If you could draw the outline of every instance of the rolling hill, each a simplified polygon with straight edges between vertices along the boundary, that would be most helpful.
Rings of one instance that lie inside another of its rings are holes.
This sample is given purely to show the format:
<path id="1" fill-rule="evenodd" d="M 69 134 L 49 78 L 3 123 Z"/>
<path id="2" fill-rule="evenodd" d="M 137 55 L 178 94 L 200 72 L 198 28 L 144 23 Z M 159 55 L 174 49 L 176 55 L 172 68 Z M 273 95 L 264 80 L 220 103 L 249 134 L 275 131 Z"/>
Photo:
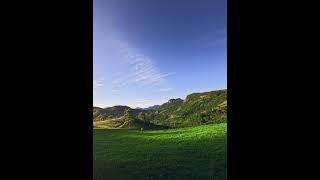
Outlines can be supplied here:
<path id="1" fill-rule="evenodd" d="M 187 96 L 185 100 L 179 99 L 172 99 L 160 106 L 160 108 L 154 111 L 149 112 L 148 114 L 150 121 L 156 124 L 169 126 L 172 127 L 184 127 L 200 125 L 205 124 L 226 122 L 227 118 L 227 90 L 218 90 L 220 91 L 215 91 L 200 93 L 194 93 Z"/>
<path id="2" fill-rule="evenodd" d="M 94 127 L 117 128 L 127 128 L 144 127 L 147 122 L 149 126 L 170 127 L 185 127 L 226 122 L 227 120 L 227 90 L 218 90 L 214 91 L 199 93 L 194 93 L 187 96 L 184 100 L 179 98 L 175 99 L 171 99 L 167 102 L 159 106 L 158 105 L 144 109 L 133 109 L 127 106 L 117 106 L 105 108 L 93 107 L 93 115 Z M 130 110 L 133 118 L 136 122 L 131 122 L 131 125 L 124 125 L 124 115 L 126 110 Z M 138 115 L 142 113 L 143 115 L 143 119 Z"/>
<path id="3" fill-rule="evenodd" d="M 140 112 L 147 112 L 147 110 L 141 109 L 133 109 L 127 106 L 115 106 L 111 107 L 103 108 L 97 107 L 93 107 L 93 121 L 101 121 L 110 120 L 124 116 L 124 114 L 125 110 L 130 109 L 133 111 L 133 115 L 137 117 Z"/>

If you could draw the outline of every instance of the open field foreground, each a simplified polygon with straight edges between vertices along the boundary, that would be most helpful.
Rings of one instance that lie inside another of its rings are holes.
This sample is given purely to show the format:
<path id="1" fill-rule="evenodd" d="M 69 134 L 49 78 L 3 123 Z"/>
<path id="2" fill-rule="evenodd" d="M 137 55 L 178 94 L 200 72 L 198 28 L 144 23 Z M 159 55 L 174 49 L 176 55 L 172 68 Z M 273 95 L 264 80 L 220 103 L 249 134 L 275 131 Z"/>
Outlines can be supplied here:
<path id="1" fill-rule="evenodd" d="M 194 127 L 163 130 L 146 130 L 142 131 L 135 129 L 94 129 L 93 150 L 93 179 L 97 180 L 118 179 L 201 179 L 226 180 L 227 127 L 227 123 L 221 123 L 219 124 L 213 124 Z"/>

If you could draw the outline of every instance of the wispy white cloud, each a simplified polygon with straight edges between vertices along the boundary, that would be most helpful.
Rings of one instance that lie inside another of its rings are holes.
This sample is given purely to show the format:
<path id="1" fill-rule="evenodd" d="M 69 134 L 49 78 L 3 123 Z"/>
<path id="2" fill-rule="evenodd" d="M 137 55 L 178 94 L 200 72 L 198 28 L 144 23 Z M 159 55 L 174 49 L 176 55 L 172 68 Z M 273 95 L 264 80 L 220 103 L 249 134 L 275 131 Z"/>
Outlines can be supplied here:
<path id="1" fill-rule="evenodd" d="M 96 82 L 96 87 L 100 87 L 103 86 L 103 83 L 98 82 L 97 84 Z"/>
<path id="2" fill-rule="evenodd" d="M 103 84 L 104 78 L 100 78 L 96 80 L 93 80 L 93 86 L 95 90 L 96 88 L 104 86 L 104 82 Z"/>
<path id="3" fill-rule="evenodd" d="M 97 90 L 105 85 L 104 84 L 103 82 L 104 80 L 103 76 L 102 78 L 94 79 L 93 82 L 93 95 L 97 95 Z"/>
<path id="4" fill-rule="evenodd" d="M 119 48 L 120 50 L 120 54 L 122 58 L 122 62 L 126 67 L 123 73 L 119 73 L 117 77 L 111 82 L 113 89 L 117 89 L 126 86 L 134 84 L 136 85 L 149 86 L 153 86 L 160 85 L 165 82 L 167 77 L 177 74 L 173 72 L 169 73 L 161 73 L 155 64 L 153 59 L 135 49 L 124 42 L 118 41 Z"/>

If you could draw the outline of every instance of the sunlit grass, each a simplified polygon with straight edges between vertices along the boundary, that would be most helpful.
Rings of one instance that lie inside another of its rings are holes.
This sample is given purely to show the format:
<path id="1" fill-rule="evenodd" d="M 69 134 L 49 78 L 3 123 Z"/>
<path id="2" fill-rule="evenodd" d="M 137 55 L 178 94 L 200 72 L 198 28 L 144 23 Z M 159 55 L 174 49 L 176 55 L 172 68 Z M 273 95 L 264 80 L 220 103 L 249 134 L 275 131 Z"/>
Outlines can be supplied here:
<path id="1" fill-rule="evenodd" d="M 94 160 L 94 179 L 186 179 L 226 179 L 226 141 L 227 123 L 221 123 L 223 124 L 207 125 L 189 128 L 162 130 L 144 130 L 144 131 L 128 129 L 94 129 L 94 146 L 93 150 Z"/>

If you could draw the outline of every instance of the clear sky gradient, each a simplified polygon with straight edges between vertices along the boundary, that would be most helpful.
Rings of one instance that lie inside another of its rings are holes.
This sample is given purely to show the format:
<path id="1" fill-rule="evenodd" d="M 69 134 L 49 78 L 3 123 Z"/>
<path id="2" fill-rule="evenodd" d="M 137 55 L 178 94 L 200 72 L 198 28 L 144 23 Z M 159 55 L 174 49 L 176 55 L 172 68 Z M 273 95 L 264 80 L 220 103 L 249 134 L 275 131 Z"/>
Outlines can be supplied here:
<path id="1" fill-rule="evenodd" d="M 93 64 L 94 80 L 93 89 L 94 93 L 93 106 L 105 107 L 119 105 L 127 105 L 133 108 L 138 107 L 145 107 L 166 102 L 171 98 L 183 98 L 190 93 L 210 91 L 227 88 L 227 53 L 226 0 L 94 0 L 93 31 Z"/>

